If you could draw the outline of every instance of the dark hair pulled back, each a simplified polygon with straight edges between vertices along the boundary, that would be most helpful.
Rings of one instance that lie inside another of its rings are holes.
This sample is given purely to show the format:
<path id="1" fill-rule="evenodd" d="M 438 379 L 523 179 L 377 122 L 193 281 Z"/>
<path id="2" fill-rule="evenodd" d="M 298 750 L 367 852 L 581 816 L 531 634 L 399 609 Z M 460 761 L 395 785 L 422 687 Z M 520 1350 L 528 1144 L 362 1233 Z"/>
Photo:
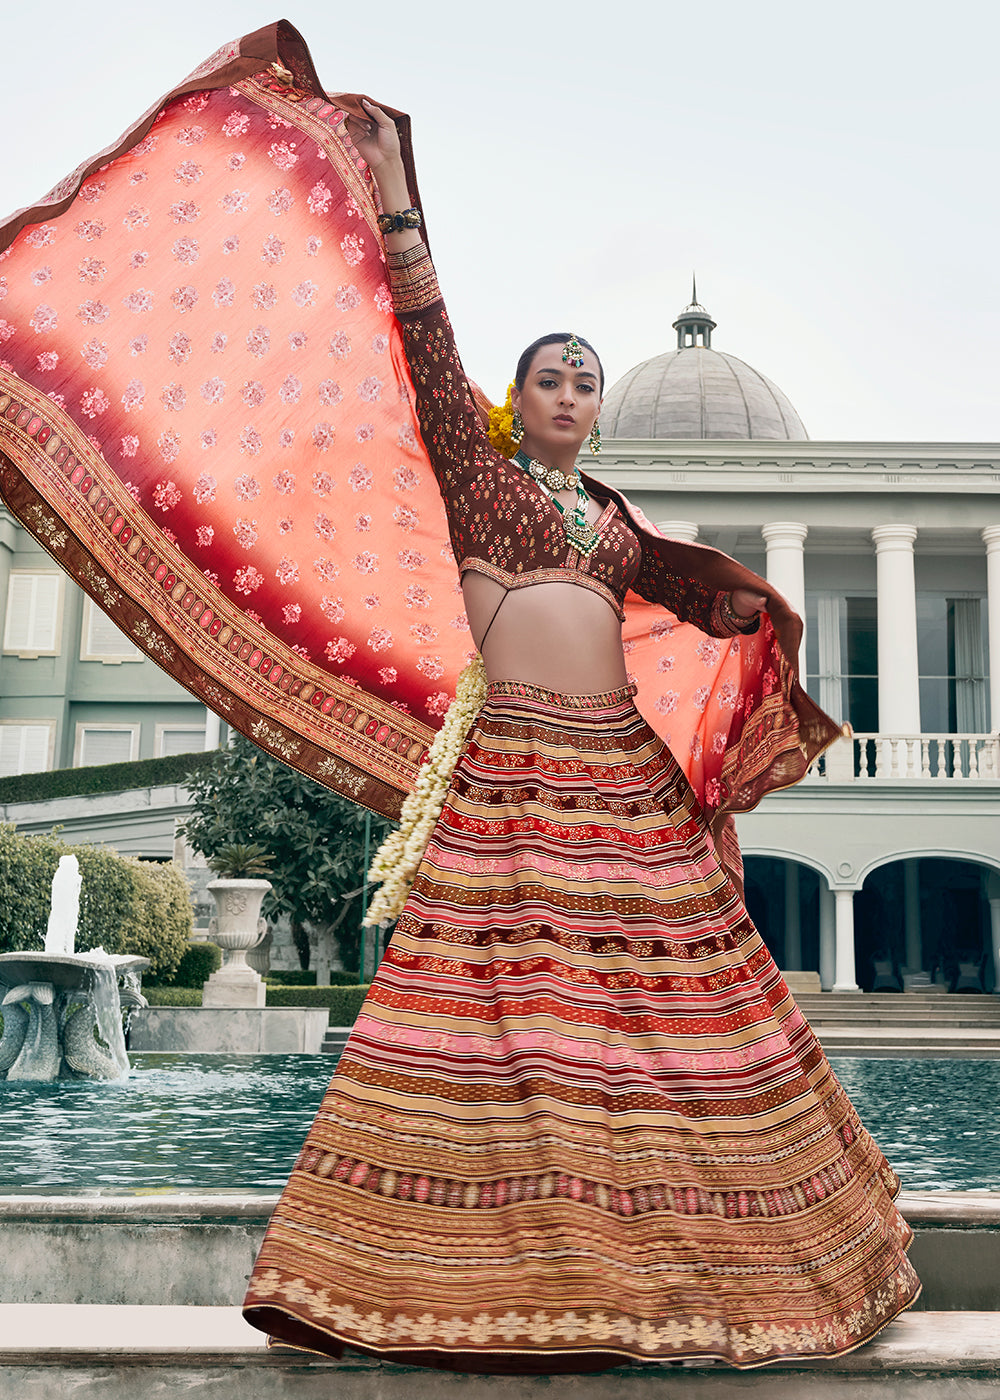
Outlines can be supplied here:
<path id="1" fill-rule="evenodd" d="M 515 387 L 520 391 L 524 388 L 526 377 L 536 353 L 542 348 L 549 345 L 563 346 L 570 340 L 570 332 L 549 333 L 537 339 L 524 350 L 517 363 L 514 378 Z M 603 397 L 605 379 L 603 366 L 599 356 L 590 343 L 581 337 L 577 337 L 580 344 L 593 353 L 598 363 L 600 374 L 600 393 Z"/>

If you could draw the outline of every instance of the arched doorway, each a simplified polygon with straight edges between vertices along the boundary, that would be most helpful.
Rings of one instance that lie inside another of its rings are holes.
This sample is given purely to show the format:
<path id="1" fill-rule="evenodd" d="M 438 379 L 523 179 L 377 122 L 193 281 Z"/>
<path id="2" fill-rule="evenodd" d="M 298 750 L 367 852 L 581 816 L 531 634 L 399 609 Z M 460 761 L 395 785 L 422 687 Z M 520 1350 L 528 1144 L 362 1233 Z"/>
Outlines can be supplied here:
<path id="1" fill-rule="evenodd" d="M 779 967 L 784 971 L 820 971 L 820 876 L 813 868 L 792 860 L 766 856 L 746 856 L 745 861 L 746 909 Z"/>
<path id="2" fill-rule="evenodd" d="M 975 862 L 941 856 L 892 860 L 870 871 L 855 898 L 855 945 L 857 981 L 862 990 L 903 990 L 938 987 L 943 991 L 975 993 L 994 991 L 996 976 L 993 957 L 988 883 L 992 872 Z"/>

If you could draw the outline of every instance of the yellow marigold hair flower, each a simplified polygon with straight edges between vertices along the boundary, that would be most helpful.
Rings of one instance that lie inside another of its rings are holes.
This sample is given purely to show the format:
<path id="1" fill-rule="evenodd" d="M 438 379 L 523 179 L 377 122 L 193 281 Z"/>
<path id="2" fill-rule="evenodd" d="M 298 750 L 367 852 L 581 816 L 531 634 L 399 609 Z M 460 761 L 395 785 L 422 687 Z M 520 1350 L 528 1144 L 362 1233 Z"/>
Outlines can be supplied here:
<path id="1" fill-rule="evenodd" d="M 486 698 L 486 672 L 482 657 L 477 653 L 459 675 L 455 696 L 446 713 L 443 723 L 430 748 L 427 761 L 420 770 L 415 787 L 403 804 L 399 828 L 388 836 L 375 855 L 369 870 L 369 880 L 382 886 L 371 900 L 363 922 L 367 927 L 394 920 L 403 909 L 432 830 L 440 815 L 455 767 L 470 729 Z"/>
<path id="2" fill-rule="evenodd" d="M 513 381 L 508 387 L 505 403 L 501 406 L 493 406 L 489 411 L 488 435 L 491 445 L 505 457 L 512 458 L 517 450 L 517 445 L 513 442 L 512 437 L 514 411 L 512 403 L 512 394 L 514 387 Z"/>

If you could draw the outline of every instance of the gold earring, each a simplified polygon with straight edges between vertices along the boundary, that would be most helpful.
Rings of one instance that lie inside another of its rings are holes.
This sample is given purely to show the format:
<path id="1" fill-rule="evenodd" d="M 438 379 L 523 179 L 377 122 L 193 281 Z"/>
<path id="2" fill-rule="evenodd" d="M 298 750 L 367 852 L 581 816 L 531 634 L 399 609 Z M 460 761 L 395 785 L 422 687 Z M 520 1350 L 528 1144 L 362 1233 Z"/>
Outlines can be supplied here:
<path id="1" fill-rule="evenodd" d="M 523 438 L 525 430 L 524 424 L 519 409 L 515 409 L 513 413 L 511 428 L 509 436 L 516 449 Z"/>
<path id="2" fill-rule="evenodd" d="M 601 433 L 598 419 L 596 419 L 589 436 L 589 444 L 591 453 L 595 456 L 599 454 L 601 446 Z"/>

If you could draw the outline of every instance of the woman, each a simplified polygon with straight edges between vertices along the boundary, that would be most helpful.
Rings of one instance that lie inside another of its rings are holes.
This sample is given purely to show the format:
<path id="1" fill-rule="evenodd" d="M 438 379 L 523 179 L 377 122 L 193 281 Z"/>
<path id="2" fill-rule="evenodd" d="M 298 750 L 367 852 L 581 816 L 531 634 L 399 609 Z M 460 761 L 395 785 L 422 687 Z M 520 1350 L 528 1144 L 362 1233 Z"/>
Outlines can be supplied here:
<path id="1" fill-rule="evenodd" d="M 445 503 L 471 629 L 490 681 L 390 947 L 272 1223 L 250 1282 L 245 1316 L 280 1340 L 335 1353 L 345 1343 L 383 1356 L 469 1370 L 582 1371 L 639 1359 L 719 1358 L 738 1366 L 841 1353 L 863 1343 L 916 1298 L 920 1286 L 904 1255 L 911 1234 L 891 1202 L 900 1184 L 854 1113 L 762 943 L 717 852 L 703 811 L 671 752 L 636 713 L 621 651 L 621 604 L 628 588 L 735 647 L 782 605 L 762 581 L 711 562 L 690 578 L 670 566 L 680 556 L 649 533 L 619 495 L 576 472 L 577 453 L 597 425 L 604 374 L 595 351 L 572 335 L 547 336 L 524 353 L 510 398 L 522 436 L 513 460 L 491 447 L 463 373 L 408 189 L 394 123 L 372 103 L 351 131 L 379 186 L 394 300 L 418 402 L 419 423 Z M 737 587 L 712 587 L 712 577 L 743 579 Z"/>

